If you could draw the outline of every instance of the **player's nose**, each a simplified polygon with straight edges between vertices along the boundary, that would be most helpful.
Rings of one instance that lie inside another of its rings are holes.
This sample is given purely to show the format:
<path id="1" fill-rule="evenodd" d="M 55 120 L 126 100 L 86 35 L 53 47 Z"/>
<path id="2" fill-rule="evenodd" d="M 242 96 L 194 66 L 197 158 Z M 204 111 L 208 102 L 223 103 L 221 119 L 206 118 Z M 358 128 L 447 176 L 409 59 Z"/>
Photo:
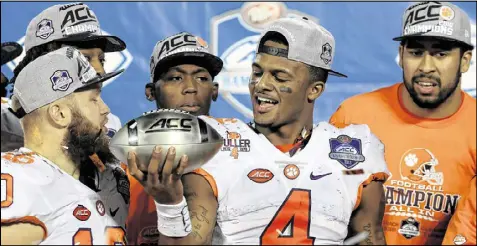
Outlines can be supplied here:
<path id="1" fill-rule="evenodd" d="M 195 80 L 189 76 L 188 76 L 184 79 L 183 88 L 183 94 L 193 93 L 197 93 L 197 82 L 193 81 Z"/>
<path id="2" fill-rule="evenodd" d="M 419 71 L 423 73 L 430 73 L 435 72 L 436 68 L 435 67 L 434 57 L 430 54 L 427 51 L 423 56 L 419 65 Z"/>

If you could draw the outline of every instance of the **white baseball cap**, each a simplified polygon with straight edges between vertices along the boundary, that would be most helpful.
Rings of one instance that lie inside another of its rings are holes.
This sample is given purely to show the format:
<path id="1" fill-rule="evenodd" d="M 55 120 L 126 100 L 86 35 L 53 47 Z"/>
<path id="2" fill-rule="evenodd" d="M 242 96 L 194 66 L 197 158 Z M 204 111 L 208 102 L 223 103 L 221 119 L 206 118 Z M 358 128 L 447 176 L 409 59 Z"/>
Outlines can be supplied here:
<path id="1" fill-rule="evenodd" d="M 159 74 L 172 66 L 185 62 L 195 64 L 202 66 L 208 70 L 212 77 L 214 77 L 222 70 L 223 62 L 221 59 L 210 52 L 207 42 L 201 38 L 193 35 L 187 32 L 181 32 L 171 36 L 157 42 L 153 50 L 151 57 L 150 64 L 151 82 L 154 83 L 156 78 L 154 78 L 155 74 Z"/>
<path id="2" fill-rule="evenodd" d="M 471 40 L 471 23 L 467 14 L 461 9 L 452 3 L 446 2 L 420 2 L 413 4 L 407 8 L 403 15 L 402 22 L 402 31 L 401 36 L 394 38 L 395 41 L 400 41 L 412 37 L 435 37 L 460 42 L 473 47 Z"/>
<path id="3" fill-rule="evenodd" d="M 22 107 L 14 113 L 21 118 L 24 114 L 28 114 L 34 110 L 49 104 L 57 100 L 67 96 L 79 89 L 93 84 L 102 82 L 118 75 L 124 71 L 124 69 L 115 72 L 102 75 L 98 75 L 95 70 L 84 56 L 77 49 L 68 46 L 46 54 L 37 58 L 26 66 L 19 74 L 15 83 L 12 100 L 17 100 Z"/>
<path id="4" fill-rule="evenodd" d="M 318 67 L 327 70 L 331 76 L 348 77 L 341 73 L 331 70 L 331 67 L 335 52 L 335 40 L 331 33 L 323 27 L 311 20 L 305 17 L 299 18 L 293 18 L 285 17 L 277 20 L 270 24 L 262 34 L 257 49 L 257 54 L 261 52 L 277 56 L 281 56 L 291 60 L 301 62 L 311 66 Z M 277 32 L 284 36 L 288 43 L 288 49 L 281 49 L 273 47 L 268 47 L 264 45 L 264 37 L 270 32 Z"/>
<path id="5" fill-rule="evenodd" d="M 54 41 L 75 42 L 95 40 L 104 42 L 105 46 L 103 51 L 108 52 L 122 51 L 126 48 L 126 44 L 119 38 L 115 36 L 102 35 L 98 19 L 92 10 L 85 4 L 78 2 L 51 6 L 32 19 L 27 28 L 25 40 L 25 51 L 37 46 Z"/>

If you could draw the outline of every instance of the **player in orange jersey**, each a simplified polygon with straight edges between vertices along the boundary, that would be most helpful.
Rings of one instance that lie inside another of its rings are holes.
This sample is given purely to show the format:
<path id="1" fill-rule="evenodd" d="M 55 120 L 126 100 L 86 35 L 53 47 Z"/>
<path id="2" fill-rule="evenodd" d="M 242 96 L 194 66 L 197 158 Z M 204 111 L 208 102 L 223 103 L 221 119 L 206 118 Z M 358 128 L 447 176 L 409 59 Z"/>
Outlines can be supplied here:
<path id="1" fill-rule="evenodd" d="M 153 50 L 151 72 L 151 82 L 146 87 L 146 96 L 148 100 L 156 102 L 157 108 L 171 108 L 180 109 L 196 115 L 208 115 L 211 103 L 217 99 L 218 93 L 218 84 L 212 81 L 222 68 L 222 62 L 219 57 L 213 55 L 203 48 L 208 45 L 201 38 L 182 32 L 168 37 L 158 42 Z M 127 228 L 128 244 L 148 244 L 157 245 L 159 236 L 157 228 L 157 214 L 153 199 L 144 190 L 141 184 L 134 178 L 130 177 L 131 189 L 131 200 Z"/>
<path id="2" fill-rule="evenodd" d="M 460 201 L 456 211 L 449 223 L 445 237 L 442 245 L 476 245 L 476 182 L 476 178 L 474 177 L 471 183 L 471 186 L 467 196 Z"/>
<path id="3" fill-rule="evenodd" d="M 386 146 L 386 161 L 392 175 L 385 184 L 386 188 L 386 206 L 383 224 L 387 244 L 441 244 L 449 221 L 456 208 L 459 197 L 468 193 L 470 181 L 476 174 L 476 100 L 461 90 L 461 74 L 468 71 L 472 55 L 471 33 L 469 17 L 460 9 L 451 3 L 426 2 L 413 4 L 405 12 L 403 18 L 403 35 L 395 40 L 401 41 L 399 49 L 399 63 L 403 70 L 404 83 L 397 84 L 345 100 L 329 121 L 337 127 L 352 124 L 367 124 Z"/>

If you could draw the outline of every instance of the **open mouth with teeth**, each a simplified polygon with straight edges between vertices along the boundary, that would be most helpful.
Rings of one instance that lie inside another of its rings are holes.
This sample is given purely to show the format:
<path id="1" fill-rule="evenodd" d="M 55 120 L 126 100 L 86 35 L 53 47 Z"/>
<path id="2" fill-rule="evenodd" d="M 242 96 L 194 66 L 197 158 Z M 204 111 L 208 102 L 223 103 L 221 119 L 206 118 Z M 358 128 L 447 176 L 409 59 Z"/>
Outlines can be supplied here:
<path id="1" fill-rule="evenodd" d="M 258 96 L 256 96 L 255 99 L 256 103 L 255 104 L 255 110 L 260 113 L 265 113 L 271 111 L 279 102 L 279 101 L 269 98 Z"/>
<path id="2" fill-rule="evenodd" d="M 418 91 L 422 94 L 432 94 L 433 91 L 437 89 L 438 83 L 437 83 L 433 81 L 416 81 L 415 83 Z"/>

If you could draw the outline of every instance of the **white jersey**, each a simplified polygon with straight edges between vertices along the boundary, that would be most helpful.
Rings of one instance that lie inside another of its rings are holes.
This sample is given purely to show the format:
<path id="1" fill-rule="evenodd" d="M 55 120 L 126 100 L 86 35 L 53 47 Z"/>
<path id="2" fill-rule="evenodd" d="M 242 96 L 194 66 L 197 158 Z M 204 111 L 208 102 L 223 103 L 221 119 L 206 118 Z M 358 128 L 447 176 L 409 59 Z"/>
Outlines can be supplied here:
<path id="1" fill-rule="evenodd" d="M 347 235 L 350 217 L 354 209 L 359 205 L 362 187 L 373 180 L 386 180 L 389 174 L 384 158 L 384 146 L 370 131 L 366 125 L 353 125 L 341 130 L 323 122 L 314 127 L 311 137 L 305 148 L 291 157 L 288 153 L 283 153 L 269 142 L 263 135 L 257 133 L 245 123 L 235 119 L 215 119 L 200 116 L 209 124 L 219 131 L 224 137 L 224 144 L 220 152 L 198 172 L 206 177 L 213 188 L 218 200 L 217 223 L 221 230 L 215 229 L 213 243 L 219 242 L 227 244 L 342 244 Z"/>
<path id="2" fill-rule="evenodd" d="M 10 99 L 1 97 L 1 152 L 3 152 L 17 149 L 23 146 L 23 132 L 21 124 L 19 119 L 8 110 L 10 106 Z"/>
<path id="3" fill-rule="evenodd" d="M 120 171 L 113 167 L 109 167 L 100 175 L 99 192 L 95 192 L 62 170 L 52 162 L 40 156 L 25 148 L 21 148 L 15 152 L 1 153 L 1 176 L 2 186 L 1 217 L 2 225 L 17 222 L 26 222 L 41 226 L 44 230 L 44 236 L 40 244 L 87 245 L 101 245 L 119 243 L 125 243 L 125 233 L 124 224 L 127 217 L 127 206 L 118 190 L 114 173 Z"/>

